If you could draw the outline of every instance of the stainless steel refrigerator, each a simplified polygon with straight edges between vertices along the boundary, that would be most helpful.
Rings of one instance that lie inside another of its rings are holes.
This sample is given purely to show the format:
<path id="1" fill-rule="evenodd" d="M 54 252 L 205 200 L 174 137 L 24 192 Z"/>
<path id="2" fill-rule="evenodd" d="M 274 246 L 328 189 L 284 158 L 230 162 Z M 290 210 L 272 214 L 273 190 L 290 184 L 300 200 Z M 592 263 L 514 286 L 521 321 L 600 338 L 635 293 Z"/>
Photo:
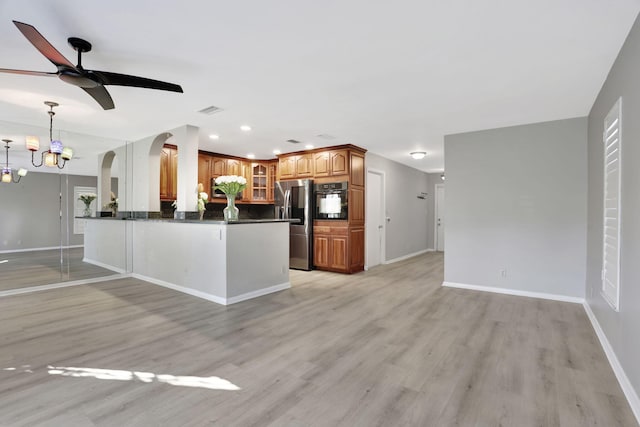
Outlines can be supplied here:
<path id="1" fill-rule="evenodd" d="M 292 180 L 290 181 L 279 181 L 275 183 L 274 195 L 275 201 L 275 217 L 281 219 L 297 219 L 300 221 L 290 223 L 290 268 L 302 270 L 311 270 L 313 265 L 312 240 L 313 216 L 313 189 L 312 180 Z"/>

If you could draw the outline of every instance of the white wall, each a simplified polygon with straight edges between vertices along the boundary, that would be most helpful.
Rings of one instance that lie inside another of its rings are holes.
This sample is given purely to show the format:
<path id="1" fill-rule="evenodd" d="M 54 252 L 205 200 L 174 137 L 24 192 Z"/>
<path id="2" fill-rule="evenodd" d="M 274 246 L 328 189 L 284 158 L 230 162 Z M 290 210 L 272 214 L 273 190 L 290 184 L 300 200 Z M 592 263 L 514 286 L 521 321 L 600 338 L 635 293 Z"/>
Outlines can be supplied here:
<path id="1" fill-rule="evenodd" d="M 628 380 L 621 380 L 621 385 L 630 384 L 625 390 L 636 415 L 640 419 L 640 362 L 640 261 L 640 144 L 640 85 L 638 81 L 640 74 L 640 23 L 636 21 L 611 70 L 591 110 L 588 120 L 588 226 L 586 292 L 587 302 L 602 330 Z M 604 300 L 600 293 L 601 287 L 603 216 L 603 151 L 602 138 L 604 117 L 619 97 L 622 97 L 622 126 L 621 131 L 622 175 L 621 198 L 620 303 L 619 312 L 614 311 Z"/>
<path id="2" fill-rule="evenodd" d="M 386 261 L 392 260 L 433 248 L 433 219 L 429 222 L 429 210 L 431 206 L 431 218 L 433 218 L 433 188 L 429 189 L 429 181 L 428 174 L 418 170 L 390 160 L 367 151 L 365 161 L 366 167 L 385 172 L 385 215 L 391 220 L 386 222 L 385 237 L 385 251 Z M 417 196 L 423 192 L 428 193 L 428 199 L 418 199 Z M 431 247 L 428 238 L 431 234 Z"/>
<path id="3" fill-rule="evenodd" d="M 571 119 L 445 136 L 446 204 L 445 282 L 581 298 L 584 296 L 586 238 L 586 162 L 587 118 Z M 501 270 L 506 270 L 506 277 L 502 277 Z"/>

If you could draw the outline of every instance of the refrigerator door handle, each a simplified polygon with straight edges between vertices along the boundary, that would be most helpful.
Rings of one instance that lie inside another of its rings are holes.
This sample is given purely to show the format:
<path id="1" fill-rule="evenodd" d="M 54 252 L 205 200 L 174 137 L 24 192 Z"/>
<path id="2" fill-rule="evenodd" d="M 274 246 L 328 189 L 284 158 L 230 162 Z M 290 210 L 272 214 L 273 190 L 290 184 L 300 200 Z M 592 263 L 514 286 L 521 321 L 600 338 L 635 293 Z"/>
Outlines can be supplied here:
<path id="1" fill-rule="evenodd" d="M 291 191 L 292 190 L 288 189 L 285 191 L 284 212 L 284 219 L 290 219 L 291 209 L 290 203 L 291 201 Z"/>

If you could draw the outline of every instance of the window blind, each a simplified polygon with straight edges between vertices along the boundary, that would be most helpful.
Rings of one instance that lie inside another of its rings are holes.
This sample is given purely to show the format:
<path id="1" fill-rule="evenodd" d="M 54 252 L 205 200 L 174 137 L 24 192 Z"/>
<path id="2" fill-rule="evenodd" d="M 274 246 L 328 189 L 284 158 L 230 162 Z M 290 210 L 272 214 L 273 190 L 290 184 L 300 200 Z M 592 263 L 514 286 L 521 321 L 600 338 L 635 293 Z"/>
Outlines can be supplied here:
<path id="1" fill-rule="evenodd" d="M 603 228 L 603 255 L 602 278 L 602 294 L 609 304 L 617 311 L 619 307 L 620 245 L 621 169 L 621 98 L 619 98 L 605 118 L 604 123 L 603 143 L 604 149 L 604 205 Z"/>

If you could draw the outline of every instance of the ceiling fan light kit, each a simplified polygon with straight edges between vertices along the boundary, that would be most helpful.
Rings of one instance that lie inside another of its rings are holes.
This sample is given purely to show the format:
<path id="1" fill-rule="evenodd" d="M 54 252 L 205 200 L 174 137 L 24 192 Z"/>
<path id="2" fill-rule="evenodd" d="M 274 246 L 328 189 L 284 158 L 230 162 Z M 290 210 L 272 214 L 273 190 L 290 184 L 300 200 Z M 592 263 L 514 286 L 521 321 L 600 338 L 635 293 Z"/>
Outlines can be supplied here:
<path id="1" fill-rule="evenodd" d="M 105 86 L 110 85 L 127 86 L 177 92 L 182 93 L 182 87 L 176 84 L 135 76 L 109 72 L 84 69 L 82 65 L 82 53 L 91 52 L 92 44 L 85 40 L 75 37 L 68 38 L 68 42 L 77 53 L 77 65 L 73 64 L 42 36 L 34 26 L 17 21 L 12 21 L 22 34 L 27 38 L 40 53 L 56 66 L 58 72 L 45 72 L 9 69 L 0 69 L 0 72 L 36 76 L 56 76 L 62 81 L 81 88 L 95 100 L 105 110 L 115 109 L 115 104 Z"/>
<path id="2" fill-rule="evenodd" d="M 48 167 L 58 167 L 59 169 L 63 169 L 67 161 L 72 159 L 73 155 L 73 149 L 69 147 L 64 147 L 60 140 L 54 140 L 52 132 L 53 117 L 56 113 L 52 109 L 60 104 L 50 101 L 44 101 L 45 105 L 49 106 L 50 125 L 49 132 L 50 144 L 49 149 L 42 152 L 41 156 L 41 160 L 39 164 L 35 164 L 35 154 L 39 149 L 39 139 L 35 136 L 26 136 L 26 146 L 27 150 L 31 151 L 32 157 L 32 165 L 35 167 L 47 166 Z M 63 162 L 59 162 L 61 158 Z"/>

